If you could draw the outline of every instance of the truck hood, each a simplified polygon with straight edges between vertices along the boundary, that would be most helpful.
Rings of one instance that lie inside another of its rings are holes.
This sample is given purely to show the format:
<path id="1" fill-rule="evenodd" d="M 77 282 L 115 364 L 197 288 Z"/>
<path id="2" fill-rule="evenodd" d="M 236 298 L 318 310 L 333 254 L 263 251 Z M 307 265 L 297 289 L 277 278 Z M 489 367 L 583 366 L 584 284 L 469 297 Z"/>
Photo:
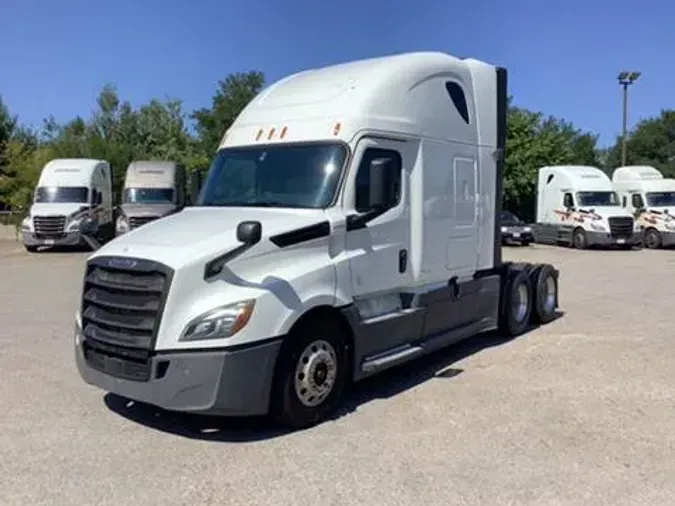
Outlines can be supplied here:
<path id="1" fill-rule="evenodd" d="M 271 236 L 327 220 L 327 214 L 322 210 L 234 207 L 191 207 L 123 234 L 99 249 L 92 257 L 114 255 L 144 258 L 160 262 L 175 268 L 194 263 L 228 251 L 240 245 L 236 238 L 236 228 L 240 222 L 249 220 L 258 221 L 262 224 L 262 242 L 252 250 L 264 247 L 263 243 Z"/>
<path id="2" fill-rule="evenodd" d="M 125 216 L 143 217 L 156 216 L 160 217 L 168 214 L 176 208 L 176 204 L 170 204 L 158 203 L 156 204 L 122 204 L 120 207 Z"/>
<path id="3" fill-rule="evenodd" d="M 589 206 L 587 207 L 581 207 L 577 210 L 582 211 L 586 211 L 588 212 L 593 211 L 594 214 L 604 219 L 607 219 L 611 217 L 632 217 L 632 214 L 627 210 L 619 206 Z"/>
<path id="4" fill-rule="evenodd" d="M 83 207 L 89 207 L 89 204 L 77 203 L 38 203 L 32 205 L 30 209 L 30 216 L 54 216 L 58 215 L 69 216 L 78 211 Z"/>

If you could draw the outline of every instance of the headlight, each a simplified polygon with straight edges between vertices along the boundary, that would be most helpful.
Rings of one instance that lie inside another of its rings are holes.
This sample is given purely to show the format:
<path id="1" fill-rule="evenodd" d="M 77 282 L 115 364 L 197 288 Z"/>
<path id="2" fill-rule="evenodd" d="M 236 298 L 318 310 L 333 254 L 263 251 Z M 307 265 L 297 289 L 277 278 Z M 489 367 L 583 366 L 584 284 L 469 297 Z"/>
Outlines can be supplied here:
<path id="1" fill-rule="evenodd" d="M 527 226 L 523 228 L 523 231 L 526 233 L 528 233 L 532 231 L 531 227 Z"/>
<path id="2" fill-rule="evenodd" d="M 248 300 L 237 303 L 219 307 L 201 315 L 193 320 L 187 325 L 180 338 L 180 341 L 190 341 L 227 338 L 232 336 L 242 329 L 249 321 L 255 305 L 255 300 Z"/>
<path id="3" fill-rule="evenodd" d="M 28 216 L 22 220 L 21 227 L 22 230 L 29 231 L 31 228 L 31 223 L 30 216 Z"/>
<path id="4" fill-rule="evenodd" d="M 72 231 L 79 230 L 82 219 L 80 219 L 82 218 L 71 221 L 67 227 L 68 232 L 69 231 Z"/>
<path id="5" fill-rule="evenodd" d="M 508 231 L 507 227 L 501 227 L 501 231 L 502 233 L 506 233 Z"/>
<path id="6" fill-rule="evenodd" d="M 675 220 L 670 220 L 666 222 L 665 223 L 665 227 L 669 230 L 675 230 Z"/>
<path id="7" fill-rule="evenodd" d="M 591 228 L 597 231 L 605 231 L 606 229 L 606 227 L 601 223 L 597 223 L 591 222 L 590 225 Z"/>
<path id="8" fill-rule="evenodd" d="M 116 229 L 117 233 L 125 233 L 129 231 L 129 226 L 128 221 L 123 217 L 121 216 L 117 218 L 116 225 Z"/>

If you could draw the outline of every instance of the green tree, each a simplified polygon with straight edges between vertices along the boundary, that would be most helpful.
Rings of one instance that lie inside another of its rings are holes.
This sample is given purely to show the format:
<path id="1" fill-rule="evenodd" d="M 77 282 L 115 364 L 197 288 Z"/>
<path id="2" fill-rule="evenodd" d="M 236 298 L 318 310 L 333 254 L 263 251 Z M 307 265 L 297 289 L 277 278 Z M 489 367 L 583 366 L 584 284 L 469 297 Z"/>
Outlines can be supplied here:
<path id="1" fill-rule="evenodd" d="M 265 84 L 264 74 L 258 70 L 244 73 L 235 73 L 228 76 L 222 81 L 218 82 L 219 86 L 212 98 L 212 104 L 210 108 L 203 108 L 194 112 L 192 117 L 196 122 L 196 129 L 200 142 L 202 153 L 211 157 L 217 148 L 225 132 L 231 125 L 242 110 L 263 88 Z"/>
<path id="2" fill-rule="evenodd" d="M 675 177 L 675 110 L 662 110 L 658 116 L 640 121 L 630 132 L 627 140 L 626 159 L 626 165 L 649 165 L 657 168 L 667 177 Z M 614 145 L 609 151 L 607 158 L 607 167 L 610 173 L 615 168 L 621 165 L 621 138 L 619 136 Z"/>
<path id="3" fill-rule="evenodd" d="M 545 117 L 542 113 L 529 111 L 525 109 L 511 106 L 508 111 L 504 191 L 504 208 L 515 212 L 526 220 L 534 219 L 534 207 L 538 169 L 542 166 L 568 164 L 578 164 L 599 166 L 600 162 L 597 146 L 597 136 L 581 131 L 568 122 L 552 117 Z"/>

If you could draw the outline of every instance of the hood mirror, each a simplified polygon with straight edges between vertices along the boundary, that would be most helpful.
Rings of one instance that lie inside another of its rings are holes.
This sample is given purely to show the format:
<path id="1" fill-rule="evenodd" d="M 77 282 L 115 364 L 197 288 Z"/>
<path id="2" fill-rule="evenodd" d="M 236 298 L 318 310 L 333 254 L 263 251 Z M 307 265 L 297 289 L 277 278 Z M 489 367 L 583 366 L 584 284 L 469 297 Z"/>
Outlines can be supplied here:
<path id="1" fill-rule="evenodd" d="M 252 246 L 260 242 L 262 235 L 262 224 L 258 221 L 243 221 L 238 224 L 236 232 L 237 240 L 248 246 Z"/>

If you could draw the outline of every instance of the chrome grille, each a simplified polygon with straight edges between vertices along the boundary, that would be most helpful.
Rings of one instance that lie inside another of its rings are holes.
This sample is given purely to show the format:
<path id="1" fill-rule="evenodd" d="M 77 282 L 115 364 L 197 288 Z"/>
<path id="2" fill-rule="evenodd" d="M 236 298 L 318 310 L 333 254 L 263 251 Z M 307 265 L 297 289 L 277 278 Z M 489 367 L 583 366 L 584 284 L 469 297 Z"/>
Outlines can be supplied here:
<path id="1" fill-rule="evenodd" d="M 159 218 L 160 217 L 154 216 L 146 216 L 144 217 L 131 217 L 129 220 L 129 225 L 130 229 L 134 229 L 145 224 L 155 220 Z"/>
<path id="2" fill-rule="evenodd" d="M 150 361 L 170 284 L 173 271 L 162 264 L 145 260 L 119 257 L 100 257 L 90 260 L 86 269 L 81 310 L 85 357 L 91 366 L 110 375 L 141 381 L 149 379 L 151 365 Z"/>
<path id="3" fill-rule="evenodd" d="M 612 217 L 608 218 L 611 236 L 621 238 L 628 238 L 632 236 L 633 232 L 634 222 L 633 218 L 629 217 Z"/>
<path id="4" fill-rule="evenodd" d="M 37 216 L 33 217 L 33 222 L 36 235 L 41 238 L 59 238 L 64 236 L 66 220 L 66 217 L 62 215 L 57 215 L 55 216 Z"/>

